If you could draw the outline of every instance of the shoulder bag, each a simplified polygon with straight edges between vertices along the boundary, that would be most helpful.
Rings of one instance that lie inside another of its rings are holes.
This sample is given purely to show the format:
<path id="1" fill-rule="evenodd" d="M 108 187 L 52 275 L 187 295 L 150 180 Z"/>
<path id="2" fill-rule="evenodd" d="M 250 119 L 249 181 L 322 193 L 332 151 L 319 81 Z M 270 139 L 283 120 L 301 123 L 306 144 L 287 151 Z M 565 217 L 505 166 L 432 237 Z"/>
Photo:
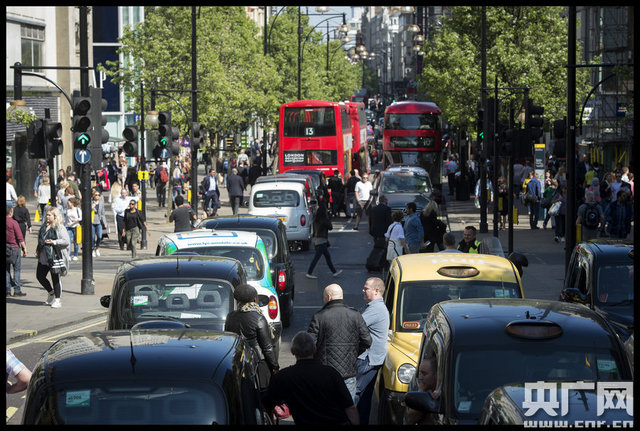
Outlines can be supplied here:
<path id="1" fill-rule="evenodd" d="M 6 261 L 7 267 L 10 265 L 15 265 L 17 262 L 19 255 L 19 248 L 6 244 Z"/>
<path id="2" fill-rule="evenodd" d="M 558 215 L 561 205 L 561 201 L 556 201 L 558 202 L 553 203 L 549 209 L 548 212 L 549 215 L 554 216 Z"/>
<path id="3" fill-rule="evenodd" d="M 50 268 L 52 273 L 59 274 L 64 276 L 67 272 L 67 270 L 64 259 L 61 252 L 55 247 L 53 247 L 54 251 L 54 257 Z"/>

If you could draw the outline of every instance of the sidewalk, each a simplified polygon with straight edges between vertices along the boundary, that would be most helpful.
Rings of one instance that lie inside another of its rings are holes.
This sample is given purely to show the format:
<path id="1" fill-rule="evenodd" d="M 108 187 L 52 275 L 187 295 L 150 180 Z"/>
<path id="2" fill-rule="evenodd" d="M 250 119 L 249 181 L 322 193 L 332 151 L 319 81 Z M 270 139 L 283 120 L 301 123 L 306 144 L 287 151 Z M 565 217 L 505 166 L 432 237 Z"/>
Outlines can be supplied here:
<path id="1" fill-rule="evenodd" d="M 131 251 L 120 250 L 116 237 L 112 211 L 110 203 L 105 203 L 105 211 L 111 230 L 109 238 L 102 243 L 100 248 L 101 256 L 92 258 L 93 265 L 94 295 L 81 294 L 82 266 L 82 244 L 79 245 L 79 261 L 72 261 L 68 274 L 62 278 L 62 308 L 54 309 L 44 304 L 47 294 L 35 277 L 37 262 L 35 254 L 37 243 L 37 237 L 41 222 L 32 222 L 32 235 L 27 232 L 25 240 L 27 246 L 28 256 L 22 258 L 21 269 L 22 291 L 28 294 L 23 297 L 6 297 L 6 343 L 10 344 L 34 336 L 93 319 L 101 315 L 106 315 L 107 309 L 101 306 L 100 297 L 111 293 L 115 270 L 121 263 L 131 258 Z M 137 249 L 137 257 L 154 257 L 159 238 L 164 234 L 173 232 L 174 224 L 167 221 L 166 208 L 158 208 L 154 189 L 147 190 L 146 215 L 149 230 L 147 237 L 147 248 L 143 250 Z M 221 205 L 217 215 L 232 215 L 226 188 L 221 188 Z M 28 205 L 32 218 L 35 213 L 34 204 Z M 241 208 L 240 213 L 246 213 L 246 208 Z M 104 268 L 104 262 L 108 264 L 108 269 Z"/>

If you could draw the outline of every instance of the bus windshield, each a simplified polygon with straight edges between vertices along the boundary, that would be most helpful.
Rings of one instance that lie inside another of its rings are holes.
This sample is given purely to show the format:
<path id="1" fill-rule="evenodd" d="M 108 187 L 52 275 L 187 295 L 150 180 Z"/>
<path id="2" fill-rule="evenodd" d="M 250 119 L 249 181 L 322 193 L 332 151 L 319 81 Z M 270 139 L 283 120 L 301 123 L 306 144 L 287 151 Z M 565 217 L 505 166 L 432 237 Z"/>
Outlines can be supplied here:
<path id="1" fill-rule="evenodd" d="M 332 136 L 336 136 L 336 126 L 335 111 L 333 107 L 305 107 L 301 108 L 291 107 L 286 107 L 285 111 L 283 129 L 283 133 L 284 137 L 303 137 Z"/>
<path id="2" fill-rule="evenodd" d="M 439 123 L 439 117 L 437 114 L 423 113 L 408 114 L 394 113 L 387 113 L 385 117 L 385 128 L 395 130 L 436 130 L 440 128 Z"/>

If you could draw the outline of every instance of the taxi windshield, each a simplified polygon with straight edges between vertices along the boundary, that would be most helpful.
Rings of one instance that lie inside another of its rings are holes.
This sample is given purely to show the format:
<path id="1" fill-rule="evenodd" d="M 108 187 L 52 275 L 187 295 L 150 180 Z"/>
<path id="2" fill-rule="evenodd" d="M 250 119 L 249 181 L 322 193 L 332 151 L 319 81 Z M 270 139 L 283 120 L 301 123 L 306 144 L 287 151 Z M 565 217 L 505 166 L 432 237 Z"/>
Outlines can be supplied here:
<path id="1" fill-rule="evenodd" d="M 633 264 L 621 264 L 617 265 L 603 265 L 598 269 L 597 280 L 597 301 L 602 305 L 615 305 L 622 304 L 631 305 L 634 298 L 633 289 L 633 279 L 634 269 Z"/>
<path id="2" fill-rule="evenodd" d="M 521 298 L 520 291 L 518 284 L 514 282 L 485 281 L 479 280 L 452 280 L 450 281 L 418 281 L 401 283 L 396 308 L 396 326 L 400 332 L 420 332 L 431 307 L 437 303 L 442 301 L 469 298 Z"/>
<path id="3" fill-rule="evenodd" d="M 386 175 L 383 176 L 381 183 L 381 190 L 382 194 L 405 193 L 429 193 L 431 190 L 431 185 L 428 176 L 420 173 L 401 173 Z"/>
<path id="4" fill-rule="evenodd" d="M 245 270 L 248 281 L 262 280 L 264 276 L 264 269 L 265 265 L 262 255 L 258 249 L 254 247 L 229 247 L 221 245 L 221 246 L 194 247 L 186 248 L 181 251 L 196 253 L 200 255 L 234 258 L 240 262 Z"/>
<path id="5" fill-rule="evenodd" d="M 168 382 L 160 377 L 154 381 L 143 381 L 133 378 L 125 380 L 84 382 L 70 384 L 59 388 L 56 397 L 58 421 L 64 424 L 120 424 L 137 425 L 160 424 L 165 425 L 176 424 L 225 424 L 229 423 L 224 394 L 220 388 L 212 384 L 183 381 L 179 383 Z"/>
<path id="6" fill-rule="evenodd" d="M 621 379 L 618 363 L 610 351 L 606 349 L 598 349 L 591 346 L 569 346 L 558 348 L 558 344 L 548 345 L 535 341 L 516 345 L 502 346 L 488 346 L 484 348 L 473 347 L 473 350 L 463 350 L 456 353 L 453 368 L 453 402 L 460 419 L 479 417 L 486 396 L 494 389 L 500 386 L 511 383 L 545 381 L 613 381 Z"/>
<path id="7" fill-rule="evenodd" d="M 151 280 L 147 279 L 127 282 L 125 299 L 134 316 L 136 322 L 166 318 L 185 321 L 191 324 L 204 320 L 211 321 L 219 321 L 223 325 L 227 315 L 233 310 L 232 287 L 227 281 L 206 279 L 190 279 L 186 280 L 174 279 Z"/>

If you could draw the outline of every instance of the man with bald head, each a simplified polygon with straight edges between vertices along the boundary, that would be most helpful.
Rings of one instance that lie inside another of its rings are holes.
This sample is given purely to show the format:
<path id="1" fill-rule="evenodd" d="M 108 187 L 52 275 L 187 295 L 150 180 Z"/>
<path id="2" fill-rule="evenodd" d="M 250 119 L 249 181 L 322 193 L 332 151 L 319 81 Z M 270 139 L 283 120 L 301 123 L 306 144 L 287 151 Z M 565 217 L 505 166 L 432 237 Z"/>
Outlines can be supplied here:
<path id="1" fill-rule="evenodd" d="M 371 346 L 372 340 L 369 330 L 361 314 L 356 310 L 347 306 L 344 302 L 342 288 L 337 284 L 330 284 L 324 289 L 323 296 L 324 305 L 322 309 L 315 313 L 312 318 L 307 332 L 313 337 L 316 347 L 315 357 L 323 364 L 331 366 L 340 373 L 353 399 L 355 400 L 357 367 L 356 362 L 358 356 Z"/>

